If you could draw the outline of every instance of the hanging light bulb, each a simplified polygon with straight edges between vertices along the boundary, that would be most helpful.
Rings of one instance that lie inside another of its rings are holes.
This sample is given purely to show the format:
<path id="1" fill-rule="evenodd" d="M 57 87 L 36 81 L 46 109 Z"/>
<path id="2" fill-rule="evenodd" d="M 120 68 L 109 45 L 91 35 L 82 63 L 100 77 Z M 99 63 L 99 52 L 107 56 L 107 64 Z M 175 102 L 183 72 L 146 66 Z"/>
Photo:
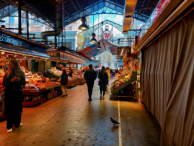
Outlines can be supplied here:
<path id="1" fill-rule="evenodd" d="M 98 42 L 98 44 L 97 49 L 101 49 L 100 42 Z"/>
<path id="2" fill-rule="evenodd" d="M 2 55 L 6 53 L 5 52 L 1 52 Z"/>
<path id="3" fill-rule="evenodd" d="M 84 16 L 81 18 L 82 24 L 77 28 L 80 30 L 88 30 L 90 28 L 85 24 L 86 18 Z"/>
<path id="4" fill-rule="evenodd" d="M 97 41 L 95 38 L 96 34 L 95 36 L 95 33 L 92 33 L 92 39 L 89 41 L 92 43 L 96 43 Z"/>
<path id="5" fill-rule="evenodd" d="M 118 46 L 120 43 L 120 39 L 118 39 Z"/>
<path id="6" fill-rule="evenodd" d="M 80 30 L 88 30 L 89 28 L 86 24 L 86 22 L 85 24 L 86 19 L 84 15 L 84 1 L 82 0 L 82 10 L 83 14 L 81 18 L 82 24 L 77 28 Z"/>
<path id="7" fill-rule="evenodd" d="M 32 40 L 35 41 L 35 36 L 33 36 Z"/>
<path id="8" fill-rule="evenodd" d="M 94 32 L 94 14 L 93 17 L 93 28 L 92 39 L 89 41 L 92 43 L 96 43 L 97 41 L 95 38 L 96 34 Z M 93 5 L 93 13 L 94 11 L 94 3 Z M 93 0 L 93 2 L 94 2 L 94 1 Z"/>
<path id="9" fill-rule="evenodd" d="M 1 29 L 5 29 L 5 25 L 1 25 Z"/>

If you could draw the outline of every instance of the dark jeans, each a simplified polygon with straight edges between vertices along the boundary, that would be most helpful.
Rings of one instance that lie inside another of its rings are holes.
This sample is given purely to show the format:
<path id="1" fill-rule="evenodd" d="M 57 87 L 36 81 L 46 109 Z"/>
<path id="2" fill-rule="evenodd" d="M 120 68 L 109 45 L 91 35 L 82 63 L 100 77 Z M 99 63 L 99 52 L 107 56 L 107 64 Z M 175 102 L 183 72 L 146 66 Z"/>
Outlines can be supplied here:
<path id="1" fill-rule="evenodd" d="M 8 113 L 7 116 L 7 129 L 11 129 L 13 125 L 13 124 L 17 126 L 19 126 L 21 121 L 21 112 L 15 112 L 13 113 Z"/>
<path id="2" fill-rule="evenodd" d="M 108 85 L 100 85 L 100 93 L 102 96 L 102 92 L 104 97 L 106 90 L 106 86 Z"/>
<path id="3" fill-rule="evenodd" d="M 94 82 L 87 82 L 88 90 L 89 99 L 91 99 L 92 93 Z"/>

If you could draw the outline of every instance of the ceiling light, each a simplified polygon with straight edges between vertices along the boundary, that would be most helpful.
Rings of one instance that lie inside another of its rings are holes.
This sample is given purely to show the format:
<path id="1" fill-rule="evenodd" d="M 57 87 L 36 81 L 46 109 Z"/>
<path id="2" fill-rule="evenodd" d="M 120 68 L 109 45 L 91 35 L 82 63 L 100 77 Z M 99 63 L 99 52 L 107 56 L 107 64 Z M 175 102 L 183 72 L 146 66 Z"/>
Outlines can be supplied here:
<path id="1" fill-rule="evenodd" d="M 120 39 L 118 39 L 118 46 L 120 43 Z"/>
<path id="2" fill-rule="evenodd" d="M 126 15 L 125 18 L 131 18 L 133 16 L 129 15 Z"/>
<path id="3" fill-rule="evenodd" d="M 92 43 L 96 43 L 97 41 L 95 38 L 96 34 L 95 36 L 95 33 L 92 33 L 92 39 L 89 41 Z"/>
<path id="4" fill-rule="evenodd" d="M 33 36 L 32 40 L 35 41 L 35 36 Z"/>
<path id="5" fill-rule="evenodd" d="M 1 52 L 2 55 L 6 53 L 5 52 Z"/>
<path id="6" fill-rule="evenodd" d="M 77 28 L 80 30 L 88 30 L 90 28 L 85 24 L 86 18 L 84 17 L 81 18 L 82 24 Z"/>
<path id="7" fill-rule="evenodd" d="M 1 25 L 1 29 L 5 29 L 5 25 Z"/>
<path id="8" fill-rule="evenodd" d="M 98 44 L 97 49 L 101 49 L 100 42 L 98 42 Z"/>

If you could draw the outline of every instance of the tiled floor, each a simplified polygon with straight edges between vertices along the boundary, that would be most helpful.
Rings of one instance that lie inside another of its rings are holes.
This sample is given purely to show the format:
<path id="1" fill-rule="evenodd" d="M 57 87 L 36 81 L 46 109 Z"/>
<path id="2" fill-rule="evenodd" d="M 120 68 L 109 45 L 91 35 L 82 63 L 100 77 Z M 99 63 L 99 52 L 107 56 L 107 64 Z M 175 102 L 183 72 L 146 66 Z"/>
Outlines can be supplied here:
<path id="1" fill-rule="evenodd" d="M 87 88 L 86 84 L 77 86 L 71 89 L 68 89 L 68 97 L 58 97 L 44 103 L 36 107 L 26 108 L 23 109 L 22 120 L 24 126 L 13 130 L 13 133 L 6 133 L 6 121 L 0 121 L 0 146 L 82 146 L 121 146 L 121 144 L 124 146 L 159 146 L 160 140 L 160 131 L 140 102 L 130 101 L 118 101 L 110 98 L 110 92 L 106 92 L 105 100 L 99 100 L 99 88 L 96 80 L 93 92 L 92 101 L 88 102 Z M 117 120 L 118 120 L 118 106 L 120 103 L 120 115 L 121 125 L 114 127 L 110 120 L 110 116 Z M 119 139 L 119 129 L 121 137 Z"/>

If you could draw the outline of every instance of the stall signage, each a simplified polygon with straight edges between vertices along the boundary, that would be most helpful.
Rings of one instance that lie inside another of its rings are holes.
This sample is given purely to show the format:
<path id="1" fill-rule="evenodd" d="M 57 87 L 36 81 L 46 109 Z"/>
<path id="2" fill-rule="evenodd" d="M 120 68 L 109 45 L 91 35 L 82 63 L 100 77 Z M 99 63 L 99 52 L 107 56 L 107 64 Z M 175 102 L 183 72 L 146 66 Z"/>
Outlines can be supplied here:
<path id="1" fill-rule="evenodd" d="M 3 42 L 4 42 L 15 45 L 16 46 L 20 46 L 21 47 L 22 46 L 22 42 L 17 39 L 14 38 L 5 34 L 0 34 L 0 41 Z"/>
<path id="2" fill-rule="evenodd" d="M 11 45 L 11 47 L 17 46 L 18 47 L 28 49 L 34 51 L 36 51 L 42 53 L 46 53 L 46 47 L 43 47 L 34 43 L 31 43 L 23 39 L 15 37 L 11 35 L 4 33 L 0 32 L 0 42 L 2 43 Z"/>

